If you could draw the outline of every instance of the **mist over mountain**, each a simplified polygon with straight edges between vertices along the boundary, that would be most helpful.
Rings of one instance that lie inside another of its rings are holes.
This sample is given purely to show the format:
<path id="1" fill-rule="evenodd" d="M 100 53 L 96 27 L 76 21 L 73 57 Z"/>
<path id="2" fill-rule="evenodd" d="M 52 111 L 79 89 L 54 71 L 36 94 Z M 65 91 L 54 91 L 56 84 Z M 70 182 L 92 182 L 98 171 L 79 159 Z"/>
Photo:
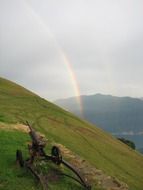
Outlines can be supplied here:
<path id="1" fill-rule="evenodd" d="M 116 136 L 120 137 L 124 136 L 124 137 L 134 141 L 136 144 L 136 146 L 141 148 L 143 145 L 143 100 L 137 98 L 125 97 L 117 97 L 109 95 L 96 94 L 94 95 L 83 96 L 79 97 L 81 98 L 83 113 L 81 114 L 80 110 L 77 104 L 76 97 L 65 99 L 55 101 L 56 104 L 64 108 L 85 119 L 95 124 L 99 127 L 115 135 Z"/>

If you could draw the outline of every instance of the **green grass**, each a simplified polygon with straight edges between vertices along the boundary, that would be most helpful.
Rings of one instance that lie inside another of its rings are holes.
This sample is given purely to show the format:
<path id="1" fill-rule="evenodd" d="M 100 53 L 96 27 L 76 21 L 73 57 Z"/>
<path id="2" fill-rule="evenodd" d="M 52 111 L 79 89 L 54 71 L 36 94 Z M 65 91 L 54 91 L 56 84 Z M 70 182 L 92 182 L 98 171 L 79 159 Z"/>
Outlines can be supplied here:
<path id="1" fill-rule="evenodd" d="M 45 134 L 48 139 L 55 142 L 60 143 L 64 145 L 71 150 L 86 160 L 95 167 L 96 167 L 102 170 L 108 175 L 116 177 L 120 180 L 128 184 L 131 190 L 143 190 L 143 156 L 122 143 L 100 129 L 92 125 L 85 121 L 81 120 L 70 113 L 41 98 L 19 86 L 8 81 L 4 80 L 0 78 L 0 121 L 7 123 L 17 123 L 28 120 L 29 122 L 34 123 L 33 127 L 37 130 Z M 32 183 L 32 179 L 28 182 L 29 178 L 26 177 L 22 179 L 28 181 L 24 183 Z M 13 138 L 13 143 L 20 144 L 16 141 L 15 143 L 15 138 Z M 6 168 L 9 166 L 6 164 L 2 167 Z M 21 135 L 20 138 L 28 138 Z M 10 155 L 9 159 L 14 156 L 15 155 Z M 11 146 L 11 152 L 13 147 L 15 145 Z M 3 175 L 3 180 L 6 176 Z M 17 133 L 17 139 L 19 138 Z M 20 142 L 24 142 L 26 139 L 25 140 Z M 61 181 L 61 185 L 63 184 Z"/>
<path id="2" fill-rule="evenodd" d="M 24 168 L 20 168 L 16 163 L 16 150 L 18 149 L 22 150 L 24 158 L 28 158 L 27 146 L 27 142 L 30 140 L 28 134 L 23 133 L 15 130 L 10 130 L 12 131 L 1 129 L 0 132 L 0 142 L 1 146 L 0 153 L 0 190 L 14 190 L 18 189 L 27 190 L 42 190 L 42 188 L 38 181 L 34 178 L 30 172 Z M 67 189 L 71 190 L 73 189 L 78 190 L 82 190 L 82 187 L 81 187 L 77 184 L 71 180 L 67 179 L 66 177 L 60 176 L 60 180 L 56 181 L 49 182 L 49 189 L 59 190 L 60 189 L 67 190 Z M 53 171 L 54 170 L 60 171 L 62 169 L 58 166 L 52 165 L 52 163 L 47 163 L 46 166 L 45 171 L 42 173 L 49 173 Z M 65 171 L 68 172 L 69 175 L 69 171 Z M 41 167 L 43 170 L 44 168 Z M 62 171 L 64 170 L 63 168 Z"/>
<path id="3" fill-rule="evenodd" d="M 26 135 L 16 131 L 17 132 L 7 131 L 1 130 L 0 133 L 0 177 L 0 189 L 3 190 L 9 190 L 22 189 L 20 188 L 27 190 L 31 189 L 35 190 L 37 189 L 33 179 L 29 173 L 24 170 L 22 170 L 18 167 L 16 165 L 16 159 L 15 155 L 16 153 L 16 149 L 20 148 L 21 149 L 25 150 L 26 145 L 25 143 L 28 139 Z"/>

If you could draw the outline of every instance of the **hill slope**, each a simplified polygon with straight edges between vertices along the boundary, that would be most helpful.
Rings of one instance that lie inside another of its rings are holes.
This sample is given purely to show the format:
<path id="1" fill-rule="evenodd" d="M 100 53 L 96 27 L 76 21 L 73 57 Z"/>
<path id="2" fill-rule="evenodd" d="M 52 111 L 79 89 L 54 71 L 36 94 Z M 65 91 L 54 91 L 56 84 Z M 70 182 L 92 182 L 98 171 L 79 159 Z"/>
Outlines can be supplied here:
<path id="1" fill-rule="evenodd" d="M 99 126 L 103 129 L 111 133 L 118 135 L 119 137 L 123 137 L 135 142 L 137 148 L 142 148 L 143 140 L 143 115 L 142 117 L 143 109 L 143 100 L 135 98 L 125 97 L 117 97 L 109 95 L 96 94 L 96 95 L 81 96 L 82 105 L 83 109 L 83 114 L 84 118 L 93 123 Z M 80 111 L 77 106 L 75 97 L 66 99 L 60 100 L 58 100 L 54 103 L 65 108 L 75 114 L 79 116 L 81 115 Z"/>
<path id="2" fill-rule="evenodd" d="M 138 153 L 132 150 L 128 147 L 108 134 L 107 134 L 100 129 L 76 117 L 70 113 L 45 100 L 34 94 L 15 84 L 1 78 L 0 79 L 0 117 L 1 125 L 8 125 L 10 129 L 12 125 L 27 120 L 32 123 L 34 122 L 34 128 L 42 133 L 48 138 L 50 142 L 54 142 L 59 143 L 67 147 L 71 151 L 87 161 L 90 165 L 96 168 L 102 170 L 106 174 L 115 177 L 124 182 L 128 184 L 131 190 L 142 190 L 143 184 L 143 157 Z M 12 173 L 8 169 L 10 166 L 14 171 L 14 156 L 14 152 L 16 148 L 20 143 L 24 150 L 26 151 L 23 146 L 25 145 L 27 139 L 27 135 L 19 134 L 13 132 L 14 135 L 9 135 L 9 138 L 2 135 L 0 139 L 1 143 L 6 146 L 4 143 L 6 140 L 7 146 L 8 146 L 6 150 L 0 151 L 0 160 L 3 165 L 8 173 L 4 175 L 2 168 L 0 168 L 0 173 L 3 173 L 2 177 L 4 182 L 3 183 L 4 188 L 7 184 L 12 184 L 15 176 L 15 181 L 19 175 L 24 176 L 20 173 L 13 176 L 13 180 L 10 180 L 9 176 L 12 176 Z M 27 177 L 21 178 L 25 181 L 30 180 L 30 181 L 25 183 L 30 184 L 31 179 L 27 179 Z M 5 135 L 12 134 L 12 131 L 5 130 L 6 131 Z M 5 154 L 8 159 L 3 160 Z M 60 189 L 58 185 L 53 189 Z M 11 153 L 6 151 L 10 149 Z M 23 188 L 28 189 L 25 185 Z M 17 185 L 16 189 L 20 189 Z M 13 142 L 11 144 L 10 138 Z M 76 190 L 76 187 L 72 188 Z M 2 129 L 0 130 L 3 134 Z"/>

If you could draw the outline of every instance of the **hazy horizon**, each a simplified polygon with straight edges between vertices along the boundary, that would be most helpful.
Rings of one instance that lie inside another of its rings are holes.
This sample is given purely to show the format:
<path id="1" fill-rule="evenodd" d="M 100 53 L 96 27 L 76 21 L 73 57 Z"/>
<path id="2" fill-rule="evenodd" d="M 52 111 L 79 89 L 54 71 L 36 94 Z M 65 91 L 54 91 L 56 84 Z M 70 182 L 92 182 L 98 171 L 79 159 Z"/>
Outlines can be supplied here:
<path id="1" fill-rule="evenodd" d="M 129 97 L 130 98 L 140 99 L 143 100 L 143 97 L 127 96 L 118 96 L 111 94 L 105 94 L 98 92 L 100 93 L 96 92 L 98 93 L 86 94 L 82 94 L 79 96 L 92 96 L 97 95 L 110 96 L 121 98 Z M 76 96 L 68 96 L 70 97 L 60 98 L 53 100 L 53 102 L 61 99 L 65 99 L 76 98 Z"/>

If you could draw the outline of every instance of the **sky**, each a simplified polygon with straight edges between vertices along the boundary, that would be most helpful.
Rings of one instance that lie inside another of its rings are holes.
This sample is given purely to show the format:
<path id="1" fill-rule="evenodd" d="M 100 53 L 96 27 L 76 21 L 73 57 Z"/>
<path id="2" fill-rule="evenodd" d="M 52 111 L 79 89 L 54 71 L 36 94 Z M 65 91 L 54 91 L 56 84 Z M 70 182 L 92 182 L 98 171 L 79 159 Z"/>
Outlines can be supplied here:
<path id="1" fill-rule="evenodd" d="M 99 93 L 106 94 L 111 94 L 117 96 L 122 96 L 143 97 L 143 16 L 143 0 L 51 0 L 0 0 L 0 76 L 14 81 L 38 94 L 43 97 L 51 101 L 58 99 L 81 95 L 86 95 Z"/>

